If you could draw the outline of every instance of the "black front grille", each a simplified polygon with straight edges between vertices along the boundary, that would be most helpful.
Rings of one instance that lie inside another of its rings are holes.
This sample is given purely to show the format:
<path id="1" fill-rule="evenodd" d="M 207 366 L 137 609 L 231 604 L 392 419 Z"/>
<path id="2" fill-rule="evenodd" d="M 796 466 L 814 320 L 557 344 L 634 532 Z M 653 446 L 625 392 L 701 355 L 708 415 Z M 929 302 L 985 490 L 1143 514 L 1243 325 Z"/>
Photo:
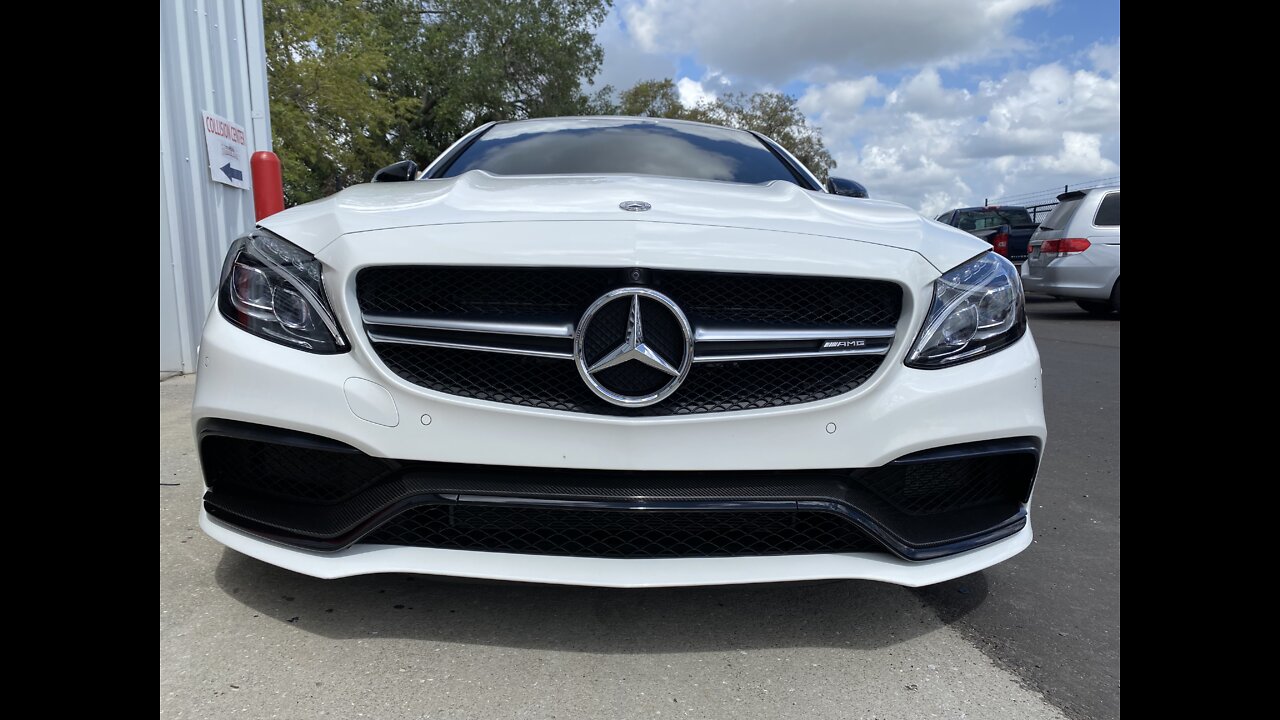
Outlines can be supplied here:
<path id="1" fill-rule="evenodd" d="M 645 511 L 577 510 L 501 506 L 431 505 L 409 509 L 363 539 L 362 543 L 584 557 L 637 558 L 754 556 L 877 551 L 882 548 L 848 521 L 832 513 L 808 511 L 717 511 L 651 510 Z"/>
<path id="2" fill-rule="evenodd" d="M 738 274 L 664 270 L 642 271 L 640 283 L 629 278 L 625 269 L 392 266 L 361 269 L 356 279 L 360 310 L 368 316 L 437 316 L 575 322 L 589 305 L 610 289 L 641 284 L 668 294 L 696 325 L 728 325 L 882 329 L 894 329 L 901 313 L 902 291 L 896 283 L 862 279 Z M 873 376 L 883 357 L 874 355 L 696 364 L 677 391 L 660 403 L 644 408 L 623 408 L 604 402 L 587 388 L 571 361 L 512 354 L 377 342 L 374 349 L 390 370 L 410 382 L 440 392 L 496 402 L 548 409 L 611 415 L 681 415 L 779 407 L 824 399 L 851 391 Z M 665 384 L 670 377 L 632 362 L 597 375 L 605 386 L 624 394 L 643 395 Z M 616 301 L 603 309 L 592 322 L 625 328 L 628 304 Z M 615 333 L 588 333 L 587 359 L 597 359 L 612 348 Z M 676 335 L 674 328 L 651 327 L 651 341 L 658 344 Z M 649 323 L 672 322 L 667 312 L 646 312 Z M 680 347 L 660 347 L 667 357 L 681 357 Z"/>
<path id="3" fill-rule="evenodd" d="M 741 323 L 798 326 L 844 326 L 868 328 L 891 328 L 896 325 L 901 311 L 901 288 L 890 282 L 857 279 L 690 272 L 663 273 L 661 289 L 679 302 L 690 316 L 718 323 Z"/>
<path id="4" fill-rule="evenodd" d="M 654 288 L 673 298 L 692 318 L 724 323 L 891 328 L 897 324 L 902 304 L 902 289 L 894 282 L 863 279 L 660 270 L 646 271 L 644 283 L 631 282 L 625 269 L 420 266 L 381 266 L 362 269 L 356 278 L 360 310 L 367 315 L 458 315 L 501 316 L 566 315 L 575 320 L 592 302 L 609 289 L 640 284 Z"/>
<path id="5" fill-rule="evenodd" d="M 994 498 L 1024 499 L 1029 487 L 1024 479 L 1035 472 L 1034 462 L 1025 455 L 998 455 L 950 460 L 941 462 L 905 463 L 890 465 L 868 471 L 859 477 L 859 483 L 906 515 L 920 516 L 956 511 L 988 503 Z"/>
<path id="6" fill-rule="evenodd" d="M 357 276 L 357 290 L 361 312 L 371 315 L 447 315 L 514 316 L 581 312 L 600 295 L 622 280 L 621 271 L 596 269 L 568 270 L 552 268 L 488 268 L 429 266 L 382 266 L 362 269 Z"/>
<path id="7" fill-rule="evenodd" d="M 349 498 L 382 480 L 398 467 L 396 463 L 371 457 L 349 446 L 313 436 L 278 431 L 272 442 L 215 435 L 202 438 L 200 451 L 205 481 L 210 488 L 247 491 L 282 498 L 318 503 L 335 503 Z M 292 444 L 281 444 L 299 436 L 316 440 Z"/>
<path id="8" fill-rule="evenodd" d="M 920 560 L 974 547 L 968 539 L 1016 531 L 1037 472 L 1039 445 L 1033 438 L 1014 438 L 938 448 L 909 455 L 880 467 L 757 471 L 633 471 L 492 466 L 374 458 L 332 439 L 232 421 L 205 419 L 197 430 L 206 483 L 205 509 L 215 517 L 283 543 L 319 550 L 338 550 L 357 542 L 617 557 L 845 552 L 884 546 L 903 557 Z M 587 510 L 574 505 L 585 501 L 599 506 Z"/>
<path id="9" fill-rule="evenodd" d="M 378 343 L 378 354 L 391 370 L 408 381 L 433 390 L 459 396 L 530 407 L 608 415 L 684 415 L 787 406 L 832 397 L 848 392 L 867 380 L 881 364 L 881 356 L 849 356 L 787 360 L 762 360 L 696 364 L 675 394 L 655 405 L 642 408 L 623 408 L 606 403 L 591 392 L 580 377 L 574 363 L 564 360 L 439 348 Z"/>

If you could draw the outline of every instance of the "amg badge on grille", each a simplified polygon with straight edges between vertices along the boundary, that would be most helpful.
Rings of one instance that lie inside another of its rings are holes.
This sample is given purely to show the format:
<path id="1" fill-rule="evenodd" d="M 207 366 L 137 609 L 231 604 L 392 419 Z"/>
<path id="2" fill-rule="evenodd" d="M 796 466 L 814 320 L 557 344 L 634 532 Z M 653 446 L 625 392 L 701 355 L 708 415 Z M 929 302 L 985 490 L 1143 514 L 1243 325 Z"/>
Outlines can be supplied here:
<path id="1" fill-rule="evenodd" d="M 575 330 L 574 357 L 580 376 L 595 394 L 610 403 L 625 407 L 643 407 L 659 402 L 672 394 L 686 377 L 693 362 L 693 334 L 689 321 L 673 300 L 659 292 L 646 288 L 623 288 L 608 292 L 595 301 L 584 313 Z"/>

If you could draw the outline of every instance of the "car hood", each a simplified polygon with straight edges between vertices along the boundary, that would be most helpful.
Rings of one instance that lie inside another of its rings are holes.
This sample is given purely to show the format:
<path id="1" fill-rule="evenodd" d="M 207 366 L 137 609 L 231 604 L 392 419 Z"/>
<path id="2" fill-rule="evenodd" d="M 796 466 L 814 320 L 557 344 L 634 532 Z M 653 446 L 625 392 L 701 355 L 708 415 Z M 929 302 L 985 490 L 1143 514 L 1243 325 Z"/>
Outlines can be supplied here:
<path id="1" fill-rule="evenodd" d="M 929 220 L 903 205 L 879 200 L 855 199 L 804 190 L 792 183 L 777 181 L 762 185 L 641 176 L 534 176 L 502 177 L 474 170 L 454 178 L 354 186 L 332 196 L 273 215 L 259 224 L 315 254 L 343 235 L 393 228 L 495 222 L 584 221 L 621 221 L 698 225 L 798 233 L 891 247 L 918 253 L 942 272 L 990 248 L 986 243 L 964 232 Z M 625 212 L 619 204 L 628 201 L 648 202 L 652 209 L 642 212 Z"/>

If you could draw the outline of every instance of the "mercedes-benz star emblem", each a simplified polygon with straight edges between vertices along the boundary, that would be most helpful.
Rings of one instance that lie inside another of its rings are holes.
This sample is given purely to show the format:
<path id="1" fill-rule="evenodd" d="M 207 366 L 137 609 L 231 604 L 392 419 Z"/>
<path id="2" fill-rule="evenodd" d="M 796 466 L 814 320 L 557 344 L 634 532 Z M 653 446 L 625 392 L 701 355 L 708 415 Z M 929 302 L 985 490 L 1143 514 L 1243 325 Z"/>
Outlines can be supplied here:
<path id="1" fill-rule="evenodd" d="M 642 201 L 624 201 L 619 204 L 619 206 L 622 210 L 632 212 L 642 212 L 650 210 L 652 206 L 650 203 Z"/>
<path id="2" fill-rule="evenodd" d="M 581 377 L 595 394 L 613 404 L 625 407 L 643 407 L 660 402 L 676 390 L 689 372 L 693 357 L 693 333 L 687 318 L 673 300 L 659 292 L 646 288 L 623 288 L 608 292 L 593 303 L 582 316 L 575 331 L 574 358 Z M 643 315 L 650 313 L 650 323 L 646 326 Z"/>

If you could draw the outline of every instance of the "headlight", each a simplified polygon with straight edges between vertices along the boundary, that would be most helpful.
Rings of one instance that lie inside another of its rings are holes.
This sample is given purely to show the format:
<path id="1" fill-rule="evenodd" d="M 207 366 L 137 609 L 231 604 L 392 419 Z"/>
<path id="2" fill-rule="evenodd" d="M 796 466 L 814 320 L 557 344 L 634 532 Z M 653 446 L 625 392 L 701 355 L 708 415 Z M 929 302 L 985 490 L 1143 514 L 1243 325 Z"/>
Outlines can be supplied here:
<path id="1" fill-rule="evenodd" d="M 259 229 L 236 241 L 229 251 L 220 284 L 218 305 L 221 313 L 227 320 L 253 334 L 278 343 L 314 353 L 327 354 L 345 352 L 349 347 L 326 300 L 321 278 L 321 265 L 312 255 L 268 232 Z"/>
<path id="2" fill-rule="evenodd" d="M 921 331 L 905 363 L 910 367 L 932 369 L 946 367 L 982 357 L 1010 345 L 1024 334 L 1026 326 L 1023 292 L 1015 266 L 1005 258 L 993 253 L 987 253 L 946 273 L 935 282 L 933 300 Z"/>

